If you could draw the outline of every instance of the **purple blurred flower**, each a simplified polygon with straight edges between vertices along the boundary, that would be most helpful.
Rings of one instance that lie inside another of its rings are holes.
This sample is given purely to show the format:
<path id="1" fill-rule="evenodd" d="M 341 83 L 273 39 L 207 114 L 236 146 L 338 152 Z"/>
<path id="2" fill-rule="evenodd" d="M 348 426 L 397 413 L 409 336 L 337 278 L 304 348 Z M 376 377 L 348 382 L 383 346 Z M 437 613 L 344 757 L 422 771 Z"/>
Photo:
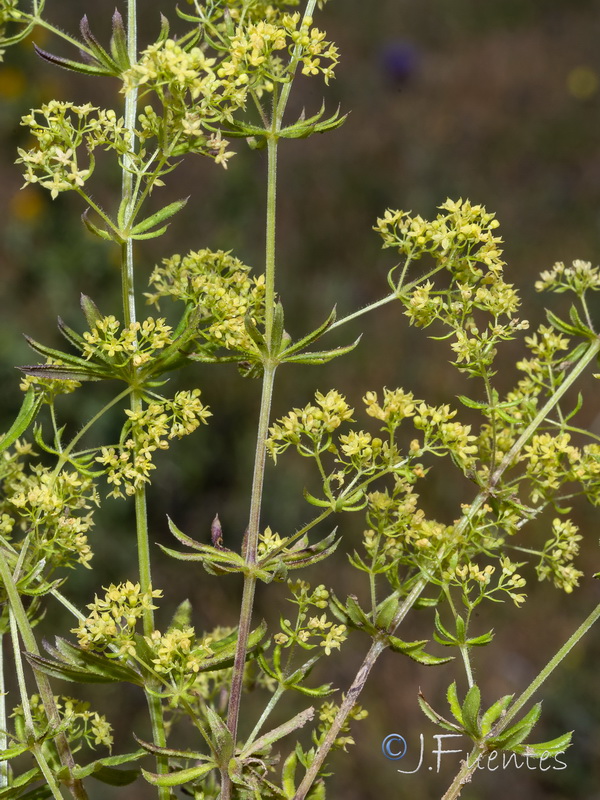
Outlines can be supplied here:
<path id="1" fill-rule="evenodd" d="M 388 43 L 382 50 L 380 56 L 380 60 L 381 68 L 388 80 L 394 84 L 399 85 L 404 85 L 412 78 L 418 69 L 419 61 L 419 53 L 416 47 L 410 42 L 406 40 L 396 40 Z"/>

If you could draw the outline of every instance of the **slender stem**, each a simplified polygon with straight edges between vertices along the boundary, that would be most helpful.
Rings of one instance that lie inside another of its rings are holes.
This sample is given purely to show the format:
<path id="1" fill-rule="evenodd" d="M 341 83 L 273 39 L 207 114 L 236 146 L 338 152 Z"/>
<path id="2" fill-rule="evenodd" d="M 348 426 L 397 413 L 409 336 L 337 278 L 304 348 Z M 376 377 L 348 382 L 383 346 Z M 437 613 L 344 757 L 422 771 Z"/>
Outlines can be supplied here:
<path id="1" fill-rule="evenodd" d="M 484 751 L 482 745 L 475 745 L 469 754 L 467 758 L 463 761 L 460 769 L 449 788 L 443 796 L 442 800 L 456 800 L 461 795 L 464 785 L 470 782 L 473 774 L 476 771 L 480 757 Z"/>
<path id="2" fill-rule="evenodd" d="M 27 651 L 39 656 L 39 649 L 20 596 L 2 548 L 0 548 L 0 582 L 4 587 L 7 594 L 11 612 L 14 616 L 22 640 Z M 35 679 L 49 723 L 55 728 L 59 728 L 60 718 L 54 700 L 54 696 L 47 676 L 41 672 L 34 670 Z M 75 765 L 72 753 L 64 732 L 57 734 L 55 738 L 58 753 L 62 764 L 71 773 Z M 80 780 L 71 779 L 68 783 L 71 793 L 76 800 L 87 800 L 87 794 Z"/>
<path id="3" fill-rule="evenodd" d="M 133 164 L 136 145 L 135 131 L 137 112 L 138 88 L 129 88 L 125 95 L 124 123 L 128 138 L 128 150 L 123 157 L 122 186 L 122 197 L 125 209 L 124 214 L 124 229 L 128 230 L 136 208 L 136 186 L 131 168 Z M 151 592 L 152 582 L 145 485 L 135 489 L 135 506 L 136 532 L 140 585 L 142 592 Z M 122 245 L 121 257 L 122 301 L 123 305 L 124 325 L 128 326 L 136 321 L 133 239 L 129 236 Z M 146 691 L 146 697 L 152 725 L 153 743 L 164 748 L 166 744 L 166 736 L 161 699 Z M 127 0 L 127 47 L 129 59 L 132 64 L 137 62 L 137 0 Z M 152 608 L 145 608 L 143 619 L 144 635 L 149 636 L 154 630 L 154 617 Z M 131 410 L 138 413 L 142 407 L 141 393 L 135 389 L 131 394 Z M 157 773 L 165 775 L 168 771 L 168 758 L 164 756 L 156 756 Z M 160 800 L 168 800 L 171 791 L 166 787 L 159 787 L 158 794 Z"/>
<path id="4" fill-rule="evenodd" d="M 9 609 L 10 628 L 15 662 L 15 668 L 27 734 L 34 742 L 36 733 L 32 717 L 28 691 L 26 684 L 16 619 L 12 609 Z M 43 753 L 40 745 L 36 743 L 31 748 L 41 770 L 51 790 L 55 800 L 63 800 L 63 796 Z"/>
<path id="5" fill-rule="evenodd" d="M 405 294 L 412 288 L 422 283 L 443 269 L 444 267 L 437 266 L 432 269 L 418 278 L 410 282 L 404 287 L 400 285 L 404 277 L 405 271 L 408 265 L 408 262 L 404 265 L 402 277 L 399 283 L 398 289 L 390 294 L 338 320 L 332 324 L 328 330 L 339 327 L 354 319 L 359 317 L 394 300 L 398 300 L 401 294 Z"/>
<path id="6" fill-rule="evenodd" d="M 397 294 L 391 293 L 385 297 L 366 306 L 336 321 L 330 326 L 329 331 L 365 314 L 373 310 L 389 303 L 394 300 L 397 300 Z"/>
<path id="7" fill-rule="evenodd" d="M 519 697 L 509 709 L 506 714 L 502 719 L 499 731 L 504 730 L 512 720 L 535 693 L 542 684 L 564 659 L 573 648 L 583 637 L 600 617 L 600 605 L 599 603 L 591 613 L 564 644 Z"/>
<path id="8" fill-rule="evenodd" d="M 36 733 L 33 721 L 24 671 L 21 653 L 18 630 L 15 616 L 12 609 L 9 607 L 9 621 L 13 651 L 15 662 L 15 669 L 23 713 L 26 731 L 28 736 L 34 738 Z"/>
<path id="9" fill-rule="evenodd" d="M 4 670 L 4 634 L 0 634 L 0 753 L 5 752 L 8 747 L 7 723 L 6 704 L 6 688 Z M 8 761 L 0 761 L 0 788 L 4 788 L 8 786 Z"/>
<path id="10" fill-rule="evenodd" d="M 260 732 L 264 724 L 268 718 L 281 697 L 285 689 L 284 685 L 280 683 L 271 697 L 260 718 L 245 743 L 246 749 L 251 744 L 252 744 Z"/>
<path id="11" fill-rule="evenodd" d="M 292 68 L 288 82 L 283 85 L 281 92 L 275 111 L 275 117 L 278 131 L 281 127 L 283 118 L 289 98 L 293 82 L 294 76 L 298 66 L 301 50 L 301 46 L 297 45 L 294 49 L 291 62 Z M 313 16 L 317 0 L 308 0 L 301 25 L 309 17 Z"/>
<path id="12" fill-rule="evenodd" d="M 600 617 L 600 605 L 599 603 L 591 613 L 564 644 L 519 697 L 502 719 L 499 725 L 495 726 L 490 735 L 496 737 L 504 730 L 538 690 L 544 682 Z M 478 756 L 485 752 L 485 741 L 475 746 L 443 796 L 442 800 L 455 800 L 459 797 L 465 784 L 469 782 L 478 765 Z"/>
<path id="13" fill-rule="evenodd" d="M 245 559 L 249 568 L 245 576 L 237 643 L 233 672 L 228 712 L 227 724 L 235 742 L 237 734 L 243 679 L 256 583 L 256 578 L 253 569 L 256 563 L 266 456 L 266 445 L 275 371 L 275 366 L 265 366 L 256 447 L 249 522 L 245 543 Z M 224 785 L 222 800 L 226 800 L 229 796 Z"/>
<path id="14" fill-rule="evenodd" d="M 303 800 L 311 788 L 331 748 L 364 687 L 371 671 L 377 660 L 387 646 L 384 638 L 375 638 L 350 687 L 323 742 L 319 747 L 312 763 L 292 800 Z M 400 606 L 389 629 L 395 631 L 399 625 L 404 619 L 428 583 L 425 579 L 419 579 Z"/>
<path id="15" fill-rule="evenodd" d="M 274 313 L 275 291 L 275 278 L 276 264 L 275 260 L 276 230 L 277 158 L 278 141 L 275 135 L 268 140 L 267 206 L 266 231 L 266 247 L 265 260 L 266 264 L 265 275 L 265 334 L 267 345 L 270 352 L 271 347 Z"/>

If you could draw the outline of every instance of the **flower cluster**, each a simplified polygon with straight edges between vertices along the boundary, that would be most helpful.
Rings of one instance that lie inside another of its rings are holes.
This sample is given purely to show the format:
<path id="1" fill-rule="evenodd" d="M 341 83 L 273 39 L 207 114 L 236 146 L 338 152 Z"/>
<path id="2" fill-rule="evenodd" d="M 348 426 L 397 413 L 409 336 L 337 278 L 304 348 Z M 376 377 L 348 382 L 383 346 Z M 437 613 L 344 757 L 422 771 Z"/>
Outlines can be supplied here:
<path id="1" fill-rule="evenodd" d="M 270 428 L 267 448 L 272 458 L 276 461 L 278 455 L 286 451 L 290 445 L 295 445 L 300 453 L 307 456 L 313 455 L 315 451 L 320 451 L 328 449 L 332 441 L 331 433 L 337 429 L 343 421 L 352 419 L 353 410 L 348 404 L 343 396 L 335 390 L 330 390 L 326 395 L 318 391 L 315 396 L 315 404 L 308 405 L 302 409 L 296 408 L 280 419 Z M 301 443 L 304 436 L 310 441 L 309 445 Z"/>
<path id="2" fill-rule="evenodd" d="M 124 91 L 140 86 L 146 93 L 153 91 L 163 108 L 160 114 L 149 103 L 139 116 L 139 135 L 142 142 L 155 138 L 166 157 L 179 156 L 189 152 L 211 156 L 225 168 L 233 153 L 227 150 L 228 142 L 213 130 L 213 126 L 232 117 L 232 113 L 245 105 L 248 79 L 245 74 L 217 75 L 218 59 L 208 57 L 201 47 L 184 48 L 172 38 L 152 44 L 144 51 L 136 64 L 123 74 Z"/>
<path id="3" fill-rule="evenodd" d="M 204 250 L 190 252 L 186 256 L 175 255 L 162 261 L 162 265 L 155 268 L 149 280 L 155 291 L 146 293 L 149 302 L 157 304 L 160 298 L 171 297 L 192 304 L 200 313 L 199 337 L 203 351 L 211 351 L 218 348 L 251 352 L 256 348 L 246 329 L 244 321 L 248 315 L 256 326 L 264 320 L 264 276 L 250 277 L 250 268 L 227 252 Z"/>
<path id="4" fill-rule="evenodd" d="M 492 598 L 501 593 L 505 593 L 513 601 L 516 606 L 520 606 L 526 599 L 526 595 L 518 591 L 526 585 L 526 580 L 517 571 L 522 564 L 513 563 L 507 556 L 501 556 L 499 560 L 501 569 L 496 583 L 492 585 L 492 577 L 496 572 L 496 568 L 489 564 L 482 568 L 472 561 L 464 564 L 455 566 L 452 572 L 444 575 L 448 583 L 460 587 L 463 595 L 463 602 L 466 607 L 472 609 L 485 598 Z"/>
<path id="5" fill-rule="evenodd" d="M 53 100 L 23 117 L 22 124 L 29 127 L 31 133 L 37 141 L 37 146 L 29 150 L 19 148 L 17 162 L 25 166 L 25 184 L 37 183 L 50 190 L 53 200 L 61 191 L 80 190 L 93 172 L 95 163 L 93 153 L 98 146 L 111 146 L 120 151 L 126 150 L 123 120 L 117 118 L 114 111 L 100 109 L 89 104 L 81 105 Z M 79 160 L 82 147 L 87 154 L 86 165 L 82 166 Z"/>
<path id="6" fill-rule="evenodd" d="M 335 45 L 325 39 L 326 34 L 312 26 L 312 17 L 306 17 L 302 19 L 299 13 L 282 15 L 276 22 L 262 20 L 238 27 L 229 45 L 230 58 L 223 63 L 218 74 L 238 74 L 247 75 L 249 84 L 253 89 L 271 91 L 275 82 L 285 82 L 290 80 L 290 69 L 296 61 L 301 64 L 302 73 L 309 76 L 321 74 L 327 84 L 334 75 L 334 69 L 339 61 L 339 54 Z M 290 60 L 287 64 L 277 53 L 288 51 Z"/>
<path id="7" fill-rule="evenodd" d="M 455 337 L 452 345 L 459 368 L 471 375 L 487 375 L 494 359 L 498 342 L 514 338 L 515 332 L 527 328 L 527 322 L 513 318 L 520 302 L 516 290 L 503 279 L 502 240 L 495 233 L 498 221 L 480 205 L 461 200 L 447 200 L 440 208 L 440 212 L 432 222 L 406 212 L 388 210 L 375 227 L 383 239 L 383 247 L 395 247 L 406 259 L 399 278 L 395 277 L 396 267 L 390 272 L 389 281 L 405 308 L 411 324 L 425 327 L 438 320 L 452 329 Z M 425 278 L 406 283 L 409 263 L 428 254 L 435 260 L 435 267 Z M 440 287 L 427 278 L 439 272 L 450 273 L 450 284 Z M 484 321 L 487 314 L 492 321 Z"/>
<path id="8" fill-rule="evenodd" d="M 123 429 L 120 446 L 116 447 L 103 447 L 95 460 L 106 468 L 107 482 L 113 486 L 110 496 L 117 497 L 134 494 L 137 489 L 150 481 L 150 473 L 156 467 L 153 463 L 153 454 L 159 449 L 168 449 L 170 439 L 180 438 L 193 432 L 202 423 L 206 422 L 211 413 L 201 401 L 199 388 L 194 390 L 177 392 L 172 399 L 158 398 L 139 411 L 125 410 L 128 419 Z"/>
<path id="9" fill-rule="evenodd" d="M 376 391 L 368 391 L 364 398 L 367 414 L 384 422 L 387 429 L 392 433 L 401 422 L 405 419 L 414 416 L 415 412 L 415 400 L 412 393 L 408 393 L 401 389 L 390 390 L 384 387 L 382 403 L 380 403 Z"/>
<path id="10" fill-rule="evenodd" d="M 449 452 L 455 462 L 466 472 L 473 466 L 478 449 L 476 442 L 478 437 L 470 433 L 472 427 L 453 420 L 457 412 L 446 405 L 434 407 L 421 402 L 417 407 L 413 422 L 416 429 L 425 431 L 424 444 L 431 452 Z"/>
<path id="11" fill-rule="evenodd" d="M 144 593 L 139 584 L 128 581 L 117 585 L 111 584 L 105 591 L 104 598 L 96 596 L 94 601 L 86 606 L 91 612 L 72 632 L 76 634 L 81 648 L 102 652 L 114 647 L 121 656 L 135 653 L 134 635 L 138 620 L 142 619 L 146 610 L 157 608 L 153 604 L 153 598 L 162 597 L 162 590 L 151 590 Z"/>
<path id="12" fill-rule="evenodd" d="M 135 367 L 139 367 L 149 362 L 155 352 L 163 349 L 171 343 L 172 328 L 166 324 L 164 319 L 149 317 L 142 322 L 136 321 L 121 329 L 121 324 L 112 314 L 99 319 L 90 331 L 84 332 L 83 336 L 86 342 L 83 349 L 84 356 L 88 359 L 98 356 L 111 359 L 116 366 L 121 367 L 131 364 Z"/>
<path id="13" fill-rule="evenodd" d="M 329 594 L 324 585 L 319 585 L 312 591 L 309 584 L 303 581 L 288 582 L 293 597 L 290 601 L 299 607 L 295 625 L 288 619 L 282 618 L 279 623 L 283 632 L 275 634 L 274 641 L 278 646 L 287 648 L 297 644 L 304 649 L 309 650 L 318 646 L 322 647 L 326 655 L 330 655 L 333 649 L 340 649 L 341 645 L 347 638 L 347 630 L 345 625 L 332 623 L 327 617 L 325 613 L 318 615 L 310 615 L 308 609 L 312 606 L 318 609 L 323 609 L 327 607 Z"/>
<path id="14" fill-rule="evenodd" d="M 439 207 L 441 213 L 432 221 L 426 220 L 419 215 L 388 209 L 382 218 L 378 219 L 375 229 L 382 237 L 385 248 L 393 247 L 411 260 L 419 259 L 428 252 L 446 263 L 448 267 L 458 268 L 460 274 L 480 277 L 488 271 L 501 271 L 504 262 L 500 260 L 502 239 L 493 233 L 500 226 L 494 214 L 487 212 L 483 206 L 471 204 L 468 200 L 448 200 Z"/>
<path id="15" fill-rule="evenodd" d="M 72 745 L 84 740 L 91 749 L 98 745 L 103 745 L 110 750 L 113 744 L 112 727 L 103 715 L 91 710 L 88 702 L 64 696 L 54 696 L 54 702 L 68 735 L 69 741 Z M 35 693 L 29 699 L 29 707 L 34 724 L 37 730 L 45 730 L 48 726 L 48 720 L 41 697 Z M 15 728 L 20 729 L 23 725 L 25 717 L 22 705 L 17 705 L 10 716 L 15 720 Z"/>
<path id="16" fill-rule="evenodd" d="M 579 542 L 583 538 L 578 532 L 577 526 L 571 521 L 567 519 L 563 520 L 556 518 L 552 522 L 552 536 L 546 543 L 542 552 L 540 561 L 536 568 L 537 575 L 540 580 L 551 579 L 556 587 L 562 589 L 567 593 L 571 593 L 578 584 L 583 573 L 572 565 L 573 560 L 579 552 Z"/>
<path id="17" fill-rule="evenodd" d="M 395 475 L 392 490 L 374 491 L 367 495 L 366 519 L 368 527 L 363 534 L 363 546 L 368 557 L 366 561 L 356 553 L 350 559 L 355 568 L 373 575 L 384 574 L 394 589 L 400 588 L 398 570 L 401 565 L 422 565 L 436 562 L 455 538 L 454 528 L 427 517 L 422 509 L 418 507 L 419 495 L 413 490 L 413 484 L 421 472 L 417 467 L 413 472 L 401 476 Z"/>
<path id="18" fill-rule="evenodd" d="M 581 450 L 571 444 L 571 435 L 566 432 L 561 432 L 556 435 L 544 432 L 534 435 L 524 449 L 522 458 L 525 462 L 526 474 L 530 482 L 530 493 L 532 502 L 536 503 L 543 499 L 553 496 L 560 487 L 575 477 L 574 473 L 581 458 Z"/>
<path id="19" fill-rule="evenodd" d="M 197 641 L 194 628 L 190 626 L 185 626 L 181 628 L 174 627 L 163 634 L 156 630 L 146 640 L 155 657 L 152 661 L 155 671 L 171 678 L 186 678 L 193 677 L 201 670 L 203 660 L 212 653 L 210 645 Z"/>
<path id="20" fill-rule="evenodd" d="M 600 268 L 592 267 L 591 263 L 580 260 L 574 260 L 569 268 L 562 262 L 556 262 L 553 268 L 540 274 L 540 279 L 535 284 L 536 290 L 541 291 L 547 290 L 560 293 L 570 290 L 579 296 L 583 296 L 587 290 L 600 290 Z"/>
<path id="21" fill-rule="evenodd" d="M 57 474 L 52 470 L 37 463 L 28 468 L 18 457 L 7 463 L 5 454 L 4 467 L 8 468 L 2 480 L 4 499 L 2 504 L 4 532 L 8 535 L 16 529 L 28 532 L 27 563 L 38 564 L 43 561 L 49 571 L 59 567 L 72 566 L 76 561 L 87 567 L 93 555 L 86 536 L 93 525 L 92 506 L 99 503 L 93 480 L 76 472 L 64 470 Z M 31 448 L 20 448 L 22 455 L 27 454 Z"/>
<path id="22" fill-rule="evenodd" d="M 338 705 L 330 701 L 326 701 L 321 706 L 318 713 L 319 717 L 319 724 L 316 731 L 313 734 L 313 740 L 316 746 L 320 745 L 327 735 L 335 720 L 339 707 Z M 353 737 L 349 735 L 350 725 L 351 720 L 360 721 L 368 716 L 368 711 L 364 709 L 359 705 L 355 704 L 352 709 L 333 744 L 333 748 L 346 750 L 347 746 L 356 744 Z"/>

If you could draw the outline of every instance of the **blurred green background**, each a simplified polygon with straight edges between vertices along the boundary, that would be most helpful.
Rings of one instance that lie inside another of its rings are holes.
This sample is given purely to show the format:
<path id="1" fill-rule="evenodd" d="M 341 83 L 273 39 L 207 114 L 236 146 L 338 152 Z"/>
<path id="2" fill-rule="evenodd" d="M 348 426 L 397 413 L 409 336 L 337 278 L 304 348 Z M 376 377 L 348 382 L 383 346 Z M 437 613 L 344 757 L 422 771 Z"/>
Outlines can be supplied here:
<path id="1" fill-rule="evenodd" d="M 600 243 L 600 2 L 596 0 L 424 0 L 331 0 L 318 22 L 340 46 L 343 60 L 329 89 L 314 81 L 297 83 L 290 114 L 317 111 L 322 100 L 351 114 L 341 130 L 281 147 L 278 242 L 279 288 L 286 310 L 286 326 L 295 337 L 317 326 L 336 303 L 342 315 L 384 295 L 393 253 L 382 253 L 371 226 L 388 205 L 428 215 L 447 197 L 467 197 L 498 213 L 511 279 L 524 294 L 524 317 L 543 320 L 542 299 L 531 291 L 537 273 L 559 260 L 596 259 Z M 9 51 L 0 69 L 0 415 L 5 428 L 21 402 L 15 365 L 36 362 L 20 334 L 24 331 L 46 344 L 59 345 L 56 316 L 80 329 L 79 292 L 91 295 L 104 313 L 120 313 L 116 253 L 88 234 L 78 218 L 83 210 L 76 197 L 51 198 L 33 187 L 20 192 L 21 175 L 12 162 L 25 134 L 18 124 L 21 114 L 53 97 L 114 105 L 115 82 L 75 77 L 37 60 L 29 41 Z M 194 366 L 180 382 L 200 387 L 214 414 L 210 425 L 161 456 L 150 498 L 152 540 L 170 544 L 165 518 L 168 513 L 189 535 L 205 539 L 214 513 L 220 513 L 227 545 L 239 542 L 247 517 L 259 382 L 240 378 L 234 366 Z M 439 708 L 454 667 L 424 668 L 388 652 L 377 665 L 364 702 L 371 715 L 354 729 L 356 746 L 335 757 L 330 797 L 357 800 L 440 797 L 454 773 L 459 755 L 446 755 L 436 772 L 434 731 L 416 707 L 418 687 Z M 336 345 L 364 335 L 355 353 L 328 366 L 281 369 L 273 413 L 308 403 L 315 389 L 340 388 L 355 407 L 366 389 L 402 386 L 433 403 L 448 402 L 471 388 L 448 364 L 450 348 L 409 327 L 399 309 L 392 305 L 360 319 L 327 340 Z M 188 159 L 156 201 L 192 196 L 165 236 L 138 248 L 138 286 L 143 290 L 150 271 L 161 257 L 204 247 L 229 249 L 262 272 L 266 156 L 240 145 L 227 173 L 202 159 Z M 481 771 L 463 796 L 472 800 L 513 797 L 550 800 L 600 799 L 600 693 L 597 686 L 598 635 L 593 631 L 545 686 L 544 715 L 535 738 L 542 741 L 575 730 L 564 770 L 516 769 Z M 490 703 L 502 694 L 523 689 L 597 601 L 598 513 L 583 507 L 578 518 L 586 539 L 579 567 L 587 570 L 580 591 L 566 597 L 546 585 L 529 584 L 529 601 L 521 611 L 503 606 L 482 612 L 482 631 L 495 624 L 496 642 L 477 656 L 477 676 Z M 93 536 L 94 572 L 76 571 L 66 593 L 82 607 L 102 585 L 136 576 L 132 509 L 124 501 L 105 500 Z M 154 583 L 166 593 L 158 618 L 164 623 L 175 605 L 189 595 L 194 605 L 197 630 L 237 622 L 238 580 L 220 581 L 159 555 L 155 547 Z M 286 534 L 312 516 L 300 493 L 308 479 L 307 464 L 290 456 L 268 473 L 263 522 Z M 96 705 L 109 711 L 118 732 L 117 747 L 132 748 L 131 730 L 146 736 L 143 699 L 127 689 L 111 688 L 97 694 Z M 48 1 L 48 15 L 73 34 L 84 12 L 101 40 L 108 33 L 112 5 L 80 0 Z M 424 501 L 429 514 L 450 522 L 468 496 L 443 468 L 433 478 Z M 362 520 L 340 520 L 345 539 L 336 557 L 310 579 L 329 583 L 341 595 L 355 588 L 342 551 L 354 549 Z M 72 430 L 99 405 L 106 389 L 94 385 L 65 400 L 61 408 Z M 348 687 L 368 643 L 356 636 L 354 647 L 330 661 L 335 686 Z M 174 3 L 140 0 L 141 40 L 149 43 L 159 30 L 159 10 L 174 19 Z M 98 198 L 109 207 L 119 191 L 118 173 L 98 169 L 93 181 Z M 381 740 L 389 733 L 403 734 L 410 748 L 402 762 L 387 761 L 381 753 Z M 420 611 L 402 634 L 406 640 L 430 633 L 431 614 Z M 279 610 L 268 587 L 259 593 L 257 614 L 276 619 Z M 70 625 L 51 608 L 42 627 L 47 636 Z M 515 377 L 510 346 L 499 383 L 506 388 Z M 125 792 L 133 800 L 154 796 L 140 781 Z M 600 434 L 600 408 L 588 407 L 586 420 Z M 396 772 L 417 767 L 421 733 L 426 747 L 423 766 L 411 775 Z M 39 33 L 33 40 L 52 51 L 55 42 Z M 446 739 L 445 749 L 467 747 Z M 96 797 L 116 796 L 103 786 Z"/>

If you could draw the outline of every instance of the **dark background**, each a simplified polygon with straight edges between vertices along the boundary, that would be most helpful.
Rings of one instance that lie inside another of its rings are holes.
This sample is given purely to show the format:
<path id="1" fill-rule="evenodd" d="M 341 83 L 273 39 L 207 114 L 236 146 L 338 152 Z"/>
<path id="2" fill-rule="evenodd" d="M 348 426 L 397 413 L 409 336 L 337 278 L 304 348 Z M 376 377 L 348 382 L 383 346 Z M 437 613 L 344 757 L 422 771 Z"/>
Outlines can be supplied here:
<path id="1" fill-rule="evenodd" d="M 388 205 L 428 215 L 447 197 L 468 197 L 496 212 L 506 244 L 509 277 L 524 294 L 524 317 L 543 320 L 542 299 L 531 290 L 537 273 L 559 260 L 597 259 L 600 234 L 600 57 L 598 49 L 600 3 L 593 0 L 377 0 L 331 0 L 318 22 L 340 46 L 343 58 L 333 85 L 299 81 L 289 112 L 317 111 L 324 95 L 328 108 L 351 112 L 340 131 L 282 145 L 279 196 L 278 279 L 289 331 L 296 336 L 318 325 L 336 302 L 342 315 L 384 295 L 393 253 L 382 253 L 371 226 Z M 21 176 L 12 162 L 24 137 L 18 117 L 52 97 L 115 104 L 113 81 L 78 78 L 36 60 L 29 41 L 8 52 L 0 71 L 0 378 L 0 407 L 6 426 L 21 402 L 15 365 L 36 362 L 19 333 L 59 346 L 55 316 L 80 329 L 79 292 L 92 296 L 103 312 L 119 314 L 117 254 L 84 231 L 78 199 L 64 194 L 54 201 L 34 187 L 19 191 Z M 242 379 L 233 366 L 191 368 L 180 380 L 183 385 L 198 385 L 215 413 L 208 426 L 162 455 L 150 499 L 152 540 L 172 544 L 164 521 L 167 513 L 190 535 L 205 539 L 213 514 L 220 513 L 228 545 L 238 542 L 246 521 L 260 383 Z M 416 707 L 418 687 L 440 710 L 455 667 L 425 668 L 387 652 L 378 663 L 364 701 L 370 717 L 353 729 L 357 745 L 337 758 L 329 796 L 351 800 L 440 797 L 453 775 L 460 756 L 446 755 L 436 775 L 434 731 Z M 449 402 L 472 387 L 450 366 L 448 346 L 410 328 L 398 308 L 390 305 L 345 327 L 327 342 L 345 343 L 364 333 L 358 350 L 325 368 L 303 367 L 280 370 L 274 414 L 308 403 L 315 389 L 340 388 L 357 408 L 366 389 L 401 386 L 432 403 Z M 205 247 L 228 249 L 262 272 L 266 156 L 240 145 L 226 173 L 203 159 L 188 159 L 155 202 L 193 195 L 165 237 L 138 248 L 138 286 L 143 290 L 152 267 L 164 255 Z M 533 739 L 551 739 L 568 729 L 575 731 L 565 770 L 516 768 L 480 773 L 462 795 L 471 800 L 513 797 L 550 800 L 598 798 L 599 695 L 595 678 L 599 639 L 593 630 L 544 687 L 544 715 Z M 495 624 L 495 644 L 478 654 L 477 675 L 489 705 L 502 694 L 522 690 L 597 602 L 597 512 L 583 507 L 577 516 L 586 540 L 579 566 L 587 572 L 579 591 L 570 596 L 531 581 L 524 610 L 502 607 L 482 611 L 482 632 Z M 124 501 L 105 500 L 93 535 L 94 573 L 78 570 L 67 585 L 67 594 L 82 607 L 102 585 L 136 577 L 133 511 Z M 165 591 L 158 622 L 164 626 L 174 605 L 187 596 L 194 602 L 196 629 L 236 623 L 239 587 L 160 556 L 154 548 L 154 583 Z M 291 456 L 268 474 L 263 520 L 284 534 L 312 516 L 300 497 L 309 466 Z M 110 710 L 121 749 L 132 748 L 130 729 L 145 735 L 143 700 L 128 690 L 112 688 L 97 695 L 96 707 Z M 74 0 L 48 1 L 48 16 L 74 34 L 83 12 L 101 39 L 107 34 L 113 4 Z M 429 514 L 448 522 L 460 514 L 457 499 L 469 500 L 443 469 L 434 474 L 424 501 Z M 85 389 L 60 406 L 72 429 L 96 409 L 108 388 Z M 347 687 L 368 644 L 357 636 L 354 648 L 329 662 L 336 686 Z M 341 550 L 311 581 L 332 583 L 340 596 L 355 586 Z M 142 42 L 150 42 L 157 32 L 159 10 L 174 18 L 173 4 L 140 1 Z M 93 178 L 96 195 L 109 207 L 118 193 L 119 177 L 111 166 L 101 167 Z M 381 752 L 382 738 L 393 731 L 406 737 L 410 751 L 402 762 L 386 761 Z M 406 640 L 431 633 L 431 614 L 421 611 L 402 633 Z M 354 548 L 363 520 L 341 521 L 346 551 Z M 277 618 L 270 587 L 258 595 L 258 614 Z M 507 387 L 514 379 L 514 353 L 509 346 L 498 384 Z M 51 608 L 42 626 L 47 634 L 70 626 Z M 423 767 L 410 776 L 395 771 L 416 768 L 421 732 L 425 743 Z M 142 783 L 124 791 L 133 800 L 154 796 Z M 591 400 L 583 413 L 598 434 L 599 412 Z M 73 55 L 41 32 L 33 39 L 42 46 Z M 103 786 L 97 797 L 117 796 Z M 446 739 L 447 750 L 462 746 Z"/>

